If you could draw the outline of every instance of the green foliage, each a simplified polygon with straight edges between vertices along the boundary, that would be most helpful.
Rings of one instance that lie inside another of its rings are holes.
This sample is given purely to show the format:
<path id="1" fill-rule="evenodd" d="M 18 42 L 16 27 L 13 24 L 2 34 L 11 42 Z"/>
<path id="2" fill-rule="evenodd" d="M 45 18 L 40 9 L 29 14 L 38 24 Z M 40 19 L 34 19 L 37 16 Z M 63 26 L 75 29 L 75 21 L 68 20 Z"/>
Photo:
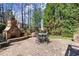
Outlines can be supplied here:
<path id="1" fill-rule="evenodd" d="M 75 29 L 79 27 L 79 4 L 73 4 L 75 3 L 71 4 L 66 4 L 68 3 L 64 4 L 60 4 L 54 3 L 56 4 L 52 3 L 54 4 L 50 3 L 48 3 L 45 10 L 44 11 L 45 15 L 44 13 L 44 17 L 45 23 L 44 21 L 45 26 L 50 34 L 56 35 L 69 36 L 69 37 L 72 36 L 75 31 Z"/>
<path id="2" fill-rule="evenodd" d="M 41 9 L 39 8 L 37 9 L 35 9 L 33 13 L 32 23 L 32 27 L 38 28 L 39 26 L 40 28 L 40 22 L 42 17 L 41 14 Z"/>
<path id="3" fill-rule="evenodd" d="M 1 23 L 0 24 L 0 32 L 1 34 L 4 29 L 5 29 L 6 25 Z"/>

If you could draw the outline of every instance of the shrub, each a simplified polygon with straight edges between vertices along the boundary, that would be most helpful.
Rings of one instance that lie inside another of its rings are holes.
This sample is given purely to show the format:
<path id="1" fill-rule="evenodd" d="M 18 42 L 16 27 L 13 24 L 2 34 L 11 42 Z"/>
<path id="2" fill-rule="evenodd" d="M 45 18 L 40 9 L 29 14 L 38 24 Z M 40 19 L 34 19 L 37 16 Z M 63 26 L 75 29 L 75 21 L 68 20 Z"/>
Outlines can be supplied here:
<path id="1" fill-rule="evenodd" d="M 31 33 L 31 29 L 28 28 L 26 31 L 29 36 Z"/>
<path id="2" fill-rule="evenodd" d="M 1 32 L 5 29 L 6 25 L 1 23 L 0 26 L 0 33 L 3 33 Z"/>

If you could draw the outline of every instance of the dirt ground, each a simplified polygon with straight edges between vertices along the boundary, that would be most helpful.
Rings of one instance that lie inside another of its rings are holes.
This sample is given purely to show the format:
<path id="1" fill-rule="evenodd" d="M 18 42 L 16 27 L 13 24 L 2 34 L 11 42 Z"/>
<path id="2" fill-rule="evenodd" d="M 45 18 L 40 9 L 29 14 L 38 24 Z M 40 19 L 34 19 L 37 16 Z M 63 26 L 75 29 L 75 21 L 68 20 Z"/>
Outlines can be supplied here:
<path id="1" fill-rule="evenodd" d="M 79 43 L 74 43 L 71 41 L 65 40 L 67 41 L 59 40 L 51 40 L 53 41 L 48 44 L 46 43 L 41 43 L 41 44 L 36 41 L 38 39 L 35 37 L 34 37 L 20 41 L 11 43 L 10 46 L 0 49 L 0 56 L 64 56 L 66 52 L 68 45 L 69 44 L 71 44 L 78 45 L 79 47 Z"/>

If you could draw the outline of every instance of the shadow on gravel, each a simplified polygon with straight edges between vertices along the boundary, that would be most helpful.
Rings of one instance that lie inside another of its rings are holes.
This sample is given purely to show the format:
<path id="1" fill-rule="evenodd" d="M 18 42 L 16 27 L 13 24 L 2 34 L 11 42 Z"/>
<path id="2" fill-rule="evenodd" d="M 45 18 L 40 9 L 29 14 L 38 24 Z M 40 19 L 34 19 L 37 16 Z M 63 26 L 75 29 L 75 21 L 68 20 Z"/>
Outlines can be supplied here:
<path id="1" fill-rule="evenodd" d="M 9 46 L 9 42 L 8 44 L 7 41 L 4 37 L 3 39 L 3 35 L 1 33 L 0 36 L 0 48 L 7 47 Z"/>
<path id="2" fill-rule="evenodd" d="M 0 48 L 2 48 L 10 46 L 10 44 L 9 43 L 5 43 L 0 45 L 2 46 Z"/>
<path id="3" fill-rule="evenodd" d="M 66 51 L 65 56 L 79 56 L 79 46 L 72 45 L 68 45 L 68 47 Z"/>

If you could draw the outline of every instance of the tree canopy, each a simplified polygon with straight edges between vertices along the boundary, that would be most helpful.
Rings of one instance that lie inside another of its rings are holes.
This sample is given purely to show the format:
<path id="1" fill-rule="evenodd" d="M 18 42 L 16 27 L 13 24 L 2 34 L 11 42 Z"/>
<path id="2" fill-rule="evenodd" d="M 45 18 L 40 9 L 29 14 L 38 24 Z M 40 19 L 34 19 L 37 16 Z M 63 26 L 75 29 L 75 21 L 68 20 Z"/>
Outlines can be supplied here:
<path id="1" fill-rule="evenodd" d="M 56 35 L 61 35 L 68 36 L 72 36 L 73 34 L 79 26 L 79 4 L 71 3 L 73 4 L 65 3 L 61 4 L 63 3 L 59 4 L 61 3 L 49 3 L 46 5 L 46 9 L 44 11 L 44 22 L 45 20 L 44 24 L 45 22 L 45 27 L 46 27 L 49 33 Z"/>
<path id="2" fill-rule="evenodd" d="M 40 27 L 41 17 L 42 19 L 41 13 L 41 9 L 39 8 L 37 9 L 35 9 L 33 13 L 33 18 L 32 19 L 33 23 L 32 21 L 34 27 L 40 28 L 38 27 Z"/>

